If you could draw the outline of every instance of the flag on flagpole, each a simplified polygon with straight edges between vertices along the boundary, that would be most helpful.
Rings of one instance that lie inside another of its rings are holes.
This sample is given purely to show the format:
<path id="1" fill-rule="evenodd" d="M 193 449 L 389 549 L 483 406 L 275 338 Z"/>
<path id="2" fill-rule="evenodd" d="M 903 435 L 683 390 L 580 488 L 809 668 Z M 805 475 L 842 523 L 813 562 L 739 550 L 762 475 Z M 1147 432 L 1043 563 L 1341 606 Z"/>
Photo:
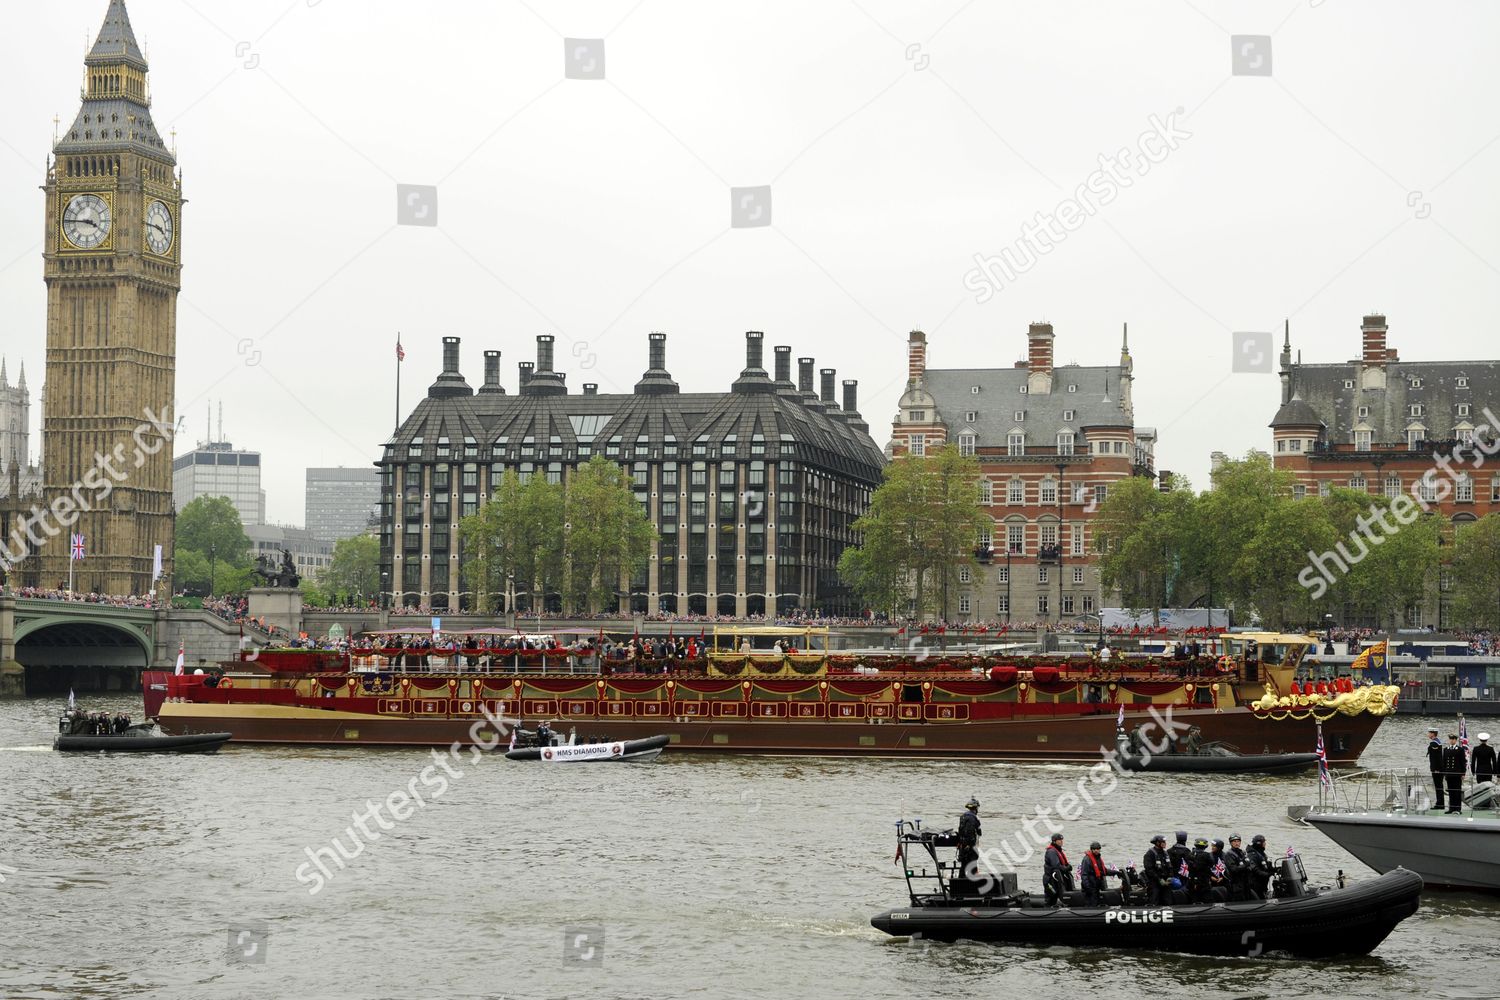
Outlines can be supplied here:
<path id="1" fill-rule="evenodd" d="M 1351 671 L 1370 669 L 1383 669 L 1387 663 L 1389 640 L 1385 639 L 1378 643 L 1373 644 L 1360 653 L 1350 665 Z"/>
<path id="2" fill-rule="evenodd" d="M 1117 714 L 1117 729 L 1124 729 L 1125 709 L 1123 704 L 1121 704 Z"/>
<path id="3" fill-rule="evenodd" d="M 71 548 L 70 559 L 73 561 L 82 561 L 85 557 L 85 536 L 80 533 L 75 533 L 71 535 Z"/>
<path id="4" fill-rule="evenodd" d="M 1470 756 L 1470 745 L 1465 717 L 1461 714 L 1459 716 L 1459 745 L 1463 750 L 1465 757 L 1465 763 L 1467 768 Z"/>
<path id="5" fill-rule="evenodd" d="M 76 710 L 76 698 L 73 689 L 70 688 L 67 705 L 67 708 L 70 713 Z"/>
<path id="6" fill-rule="evenodd" d="M 162 547 L 160 544 L 156 544 L 154 548 L 153 574 L 152 581 L 153 585 L 163 576 Z"/>
<path id="7" fill-rule="evenodd" d="M 180 644 L 175 667 L 175 674 L 180 675 L 184 674 L 185 656 L 185 648 L 183 644 Z"/>
<path id="8" fill-rule="evenodd" d="M 1326 787 L 1331 787 L 1332 783 L 1322 731 L 1319 724 L 1317 731 L 1316 753 L 1318 762 L 1319 778 L 1321 784 Z"/>
<path id="9" fill-rule="evenodd" d="M 400 340 L 399 333 L 396 345 L 396 356 L 398 363 L 404 361 L 405 353 Z"/>

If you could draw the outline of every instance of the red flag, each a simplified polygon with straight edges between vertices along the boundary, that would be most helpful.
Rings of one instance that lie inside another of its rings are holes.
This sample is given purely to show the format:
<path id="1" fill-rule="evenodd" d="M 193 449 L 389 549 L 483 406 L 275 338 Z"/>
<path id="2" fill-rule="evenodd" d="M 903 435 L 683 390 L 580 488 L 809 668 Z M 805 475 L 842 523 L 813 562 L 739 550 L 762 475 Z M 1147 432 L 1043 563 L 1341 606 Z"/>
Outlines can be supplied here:
<path id="1" fill-rule="evenodd" d="M 398 362 L 404 361 L 405 353 L 398 335 L 398 339 L 396 345 L 396 355 Z"/>

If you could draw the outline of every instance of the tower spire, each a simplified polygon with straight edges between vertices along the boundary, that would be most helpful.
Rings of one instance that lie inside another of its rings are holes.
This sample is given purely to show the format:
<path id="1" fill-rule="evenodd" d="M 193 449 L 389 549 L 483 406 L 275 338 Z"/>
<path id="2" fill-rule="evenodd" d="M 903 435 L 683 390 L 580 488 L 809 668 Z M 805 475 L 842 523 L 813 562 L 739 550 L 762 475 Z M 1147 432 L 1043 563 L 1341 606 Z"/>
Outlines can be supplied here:
<path id="1" fill-rule="evenodd" d="M 86 66 L 124 64 L 130 65 L 144 73 L 148 68 L 146 60 L 135 39 L 124 0 L 110 0 L 99 34 L 85 59 Z"/>

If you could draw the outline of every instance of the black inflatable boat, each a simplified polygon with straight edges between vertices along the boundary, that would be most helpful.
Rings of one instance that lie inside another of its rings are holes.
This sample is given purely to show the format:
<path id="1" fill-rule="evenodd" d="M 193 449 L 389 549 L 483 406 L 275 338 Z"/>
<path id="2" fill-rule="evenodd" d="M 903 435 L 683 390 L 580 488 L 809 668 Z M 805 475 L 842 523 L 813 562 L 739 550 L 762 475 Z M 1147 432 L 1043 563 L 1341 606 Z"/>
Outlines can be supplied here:
<path id="1" fill-rule="evenodd" d="M 211 753 L 216 751 L 233 737 L 230 732 L 221 732 L 171 736 L 154 734 L 150 723 L 129 726 L 118 731 L 100 731 L 80 712 L 62 716 L 59 722 L 59 735 L 54 739 L 53 749 L 57 751 L 84 752 Z"/>
<path id="2" fill-rule="evenodd" d="M 1014 876 L 976 881 L 962 877 L 953 862 L 940 861 L 938 848 L 957 847 L 952 833 L 920 832 L 907 823 L 897 829 L 912 903 L 871 918 L 873 926 L 892 935 L 945 941 L 964 940 L 1020 945 L 1130 948 L 1229 956 L 1287 955 L 1306 958 L 1369 954 L 1404 919 L 1417 911 L 1423 880 L 1402 868 L 1347 888 L 1316 888 L 1309 885 L 1299 856 L 1282 859 L 1272 898 L 1243 901 L 1149 906 L 1142 886 L 1126 877 L 1123 887 L 1105 892 L 1102 906 L 1085 906 L 1081 893 L 1069 893 L 1057 907 L 1015 888 Z"/>
<path id="3" fill-rule="evenodd" d="M 610 742 L 558 742 L 548 745 L 515 748 L 507 751 L 506 758 L 516 761 L 542 761 L 558 763 L 615 762 L 647 762 L 655 759 L 670 742 L 670 737 L 665 734 L 642 739 Z"/>
<path id="4" fill-rule="evenodd" d="M 1317 753 L 1242 754 L 1231 748 L 1219 743 L 1204 744 L 1194 752 L 1134 753 L 1123 733 L 1117 738 L 1116 759 L 1121 769 L 1139 772 L 1297 774 L 1317 766 Z"/>

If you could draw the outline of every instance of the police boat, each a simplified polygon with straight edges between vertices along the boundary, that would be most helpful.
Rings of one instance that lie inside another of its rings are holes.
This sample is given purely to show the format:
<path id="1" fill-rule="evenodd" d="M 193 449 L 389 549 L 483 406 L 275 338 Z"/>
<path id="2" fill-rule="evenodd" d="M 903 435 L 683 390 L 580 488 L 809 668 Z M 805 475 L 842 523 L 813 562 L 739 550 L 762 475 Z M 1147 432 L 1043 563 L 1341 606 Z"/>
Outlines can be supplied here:
<path id="1" fill-rule="evenodd" d="M 58 734 L 52 748 L 57 751 L 78 752 L 213 753 L 232 738 L 232 732 L 218 732 L 170 736 L 152 733 L 153 724 L 118 725 L 118 718 L 104 718 L 74 711 L 60 717 Z"/>
<path id="2" fill-rule="evenodd" d="M 1173 905 L 1148 905 L 1145 884 L 1130 867 L 1120 872 L 1121 887 L 1104 890 L 1099 905 L 1088 905 L 1080 892 L 1066 892 L 1056 906 L 1017 888 L 1015 873 L 969 879 L 957 863 L 957 835 L 952 831 L 920 830 L 920 821 L 897 823 L 897 863 L 903 865 L 911 903 L 872 917 L 872 926 L 894 936 L 949 942 L 963 940 L 1012 945 L 1129 948 L 1224 956 L 1283 955 L 1306 958 L 1369 954 L 1401 921 L 1418 911 L 1422 877 L 1401 868 L 1362 883 L 1334 888 L 1310 886 L 1300 856 L 1282 858 L 1267 899 L 1187 904 L 1179 891 Z"/>
<path id="3" fill-rule="evenodd" d="M 1144 747 L 1136 747 L 1128 734 L 1122 730 L 1117 732 L 1116 761 L 1123 770 L 1138 772 L 1199 773 L 1247 773 L 1281 775 L 1302 773 L 1316 766 L 1318 757 L 1314 752 L 1293 752 L 1254 754 L 1243 754 L 1231 745 L 1219 742 L 1197 743 L 1190 741 L 1190 750 L 1155 753 Z"/>
<path id="4" fill-rule="evenodd" d="M 566 742 L 543 725 L 535 731 L 517 730 L 517 740 L 505 754 L 507 759 L 515 761 L 540 761 L 552 763 L 619 762 L 646 762 L 654 760 L 670 742 L 670 736 L 662 735 L 627 741 L 577 740 L 576 731 L 570 732 Z"/>

